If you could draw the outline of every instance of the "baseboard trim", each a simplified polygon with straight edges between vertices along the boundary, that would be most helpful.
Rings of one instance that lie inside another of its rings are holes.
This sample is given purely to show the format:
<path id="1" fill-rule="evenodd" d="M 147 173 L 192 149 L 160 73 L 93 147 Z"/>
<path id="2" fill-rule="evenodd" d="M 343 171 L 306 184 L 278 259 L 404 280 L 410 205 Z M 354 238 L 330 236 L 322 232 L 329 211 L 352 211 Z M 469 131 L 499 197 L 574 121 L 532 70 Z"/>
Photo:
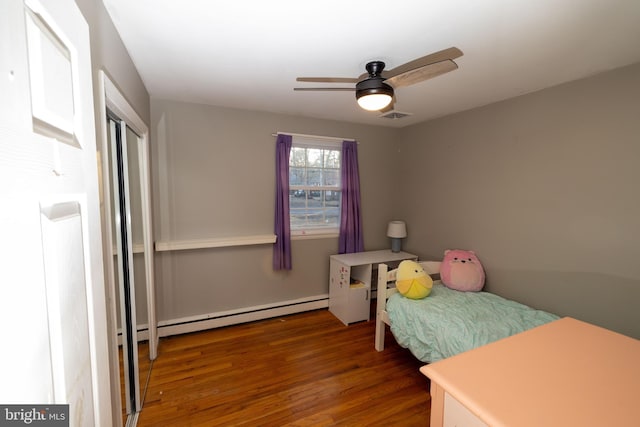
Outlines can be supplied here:
<path id="1" fill-rule="evenodd" d="M 144 323 L 146 324 L 143 324 L 137 325 L 137 341 L 139 342 L 144 341 L 148 341 L 149 337 L 148 324 Z M 122 345 L 122 329 L 118 327 L 117 332 L 117 345 L 120 346 Z"/>
<path id="2" fill-rule="evenodd" d="M 291 314 L 299 313 L 328 307 L 328 294 L 270 304 L 202 315 L 162 321 L 158 323 L 158 336 L 162 337 L 200 331 L 215 328 L 271 318 Z"/>

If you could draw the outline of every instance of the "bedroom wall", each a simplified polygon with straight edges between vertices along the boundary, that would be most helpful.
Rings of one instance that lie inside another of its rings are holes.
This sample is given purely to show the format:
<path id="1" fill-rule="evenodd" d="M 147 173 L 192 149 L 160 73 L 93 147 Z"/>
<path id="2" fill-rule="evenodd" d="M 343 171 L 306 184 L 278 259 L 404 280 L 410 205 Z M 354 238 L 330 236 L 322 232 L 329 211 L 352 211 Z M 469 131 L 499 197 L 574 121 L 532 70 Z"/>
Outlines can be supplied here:
<path id="1" fill-rule="evenodd" d="M 96 146 L 98 154 L 97 160 L 100 180 L 104 174 L 102 170 L 102 136 L 105 131 L 102 128 L 102 118 L 106 113 L 102 104 L 100 91 L 101 85 L 99 71 L 104 71 L 118 88 L 143 121 L 148 125 L 150 121 L 150 98 L 145 86 L 134 65 L 102 2 L 93 0 L 75 0 L 89 26 L 92 63 L 92 73 L 94 100 L 94 111 L 97 142 Z M 105 217 L 103 195 L 101 190 L 100 199 L 101 216 Z M 141 299 L 138 303 L 139 311 L 147 312 L 144 303 Z M 103 254 L 110 254 L 113 249 L 103 246 Z M 102 221 L 103 233 L 106 233 L 105 225 Z M 103 243 L 107 245 L 107 239 L 103 239 Z M 112 314 L 108 307 L 108 315 Z M 116 318 L 110 321 L 117 322 Z M 108 277 L 106 270 L 104 275 Z"/>
<path id="2" fill-rule="evenodd" d="M 98 118 L 101 113 L 98 104 L 99 76 L 98 71 L 102 69 L 118 87 L 144 122 L 148 125 L 150 118 L 150 100 L 148 92 L 133 63 L 102 2 L 94 0 L 75 0 L 77 4 L 89 25 L 91 41 L 91 50 L 93 71 L 94 101 L 96 105 L 96 127 L 100 124 Z M 97 132 L 101 131 L 98 127 Z"/>
<path id="3" fill-rule="evenodd" d="M 141 118 L 148 124 L 150 117 L 150 99 L 147 91 L 102 2 L 94 0 L 75 0 L 89 26 L 94 102 L 94 111 L 97 141 L 98 158 L 97 160 L 99 173 L 102 177 L 100 153 L 102 143 L 101 139 L 103 131 L 100 119 L 105 113 L 100 102 L 99 70 L 103 70 L 118 87 Z M 97 337 L 109 342 L 110 360 L 116 364 L 111 363 L 112 372 L 101 372 L 103 380 L 100 387 L 111 387 L 112 420 L 121 419 L 120 406 L 115 404 L 120 398 L 120 393 L 117 387 L 111 386 L 109 378 L 117 369 L 117 349 L 110 345 L 113 341 L 107 337 Z M 105 287 L 105 301 L 107 305 L 107 314 L 109 325 L 109 331 L 117 322 L 117 318 L 113 318 L 112 303 Z M 112 249 L 103 247 L 103 254 L 110 254 Z M 101 212 L 104 206 L 101 192 L 100 196 Z M 103 239 L 103 244 L 108 240 Z"/>
<path id="4" fill-rule="evenodd" d="M 405 248 L 424 257 L 440 259 L 446 248 L 474 249 L 483 263 L 487 274 L 487 290 L 563 316 L 571 316 L 640 338 L 640 263 L 637 258 L 640 238 L 640 166 L 640 63 L 632 66 L 403 129 L 401 133 L 399 185 L 405 189 L 406 200 L 398 205 L 400 216 L 407 220 L 409 233 Z"/>
<path id="5" fill-rule="evenodd" d="M 339 122 L 223 108 L 157 99 L 151 99 L 151 131 L 155 136 L 152 153 L 155 241 L 165 241 L 273 234 L 275 139 L 272 134 L 278 131 L 358 139 L 366 250 L 387 248 L 386 225 L 395 210 L 393 203 L 379 203 L 381 198 L 394 195 L 396 140 L 397 131 L 389 128 L 356 125 Z M 337 252 L 337 237 L 331 238 L 293 241 L 293 271 L 276 273 L 272 269 L 272 245 L 241 246 L 156 253 L 158 319 L 165 321 L 328 294 L 328 256 Z"/>
<path id="6" fill-rule="evenodd" d="M 104 69 L 146 123 L 150 124 L 153 151 L 153 188 L 156 240 L 271 233 L 273 185 L 271 167 L 274 130 L 359 138 L 366 250 L 388 247 L 384 229 L 389 218 L 402 218 L 408 221 L 409 235 L 404 247 L 426 258 L 441 257 L 445 247 L 475 248 L 486 266 L 488 289 L 541 308 L 587 320 L 640 338 L 640 318 L 636 308 L 640 293 L 640 266 L 632 257 L 639 234 L 638 171 L 634 164 L 638 159 L 640 64 L 400 130 L 210 107 L 150 99 L 148 94 L 101 1 L 76 0 L 90 27 L 95 99 L 98 103 L 98 70 Z M 273 274 L 270 267 L 271 247 L 259 246 L 215 249 L 157 254 L 159 320 L 164 320 L 303 297 L 326 292 L 327 255 L 335 252 L 337 239 L 294 241 L 294 272 Z M 236 199 L 235 194 L 246 191 L 248 196 Z"/>

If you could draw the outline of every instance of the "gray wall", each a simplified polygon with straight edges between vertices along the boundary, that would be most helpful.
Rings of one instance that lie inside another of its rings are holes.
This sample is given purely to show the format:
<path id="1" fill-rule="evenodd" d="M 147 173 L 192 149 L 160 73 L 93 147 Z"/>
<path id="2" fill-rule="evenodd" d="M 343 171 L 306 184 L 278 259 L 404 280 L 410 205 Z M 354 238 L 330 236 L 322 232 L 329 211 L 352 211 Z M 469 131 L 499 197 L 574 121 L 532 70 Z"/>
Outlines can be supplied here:
<path id="1" fill-rule="evenodd" d="M 99 0 L 75 0 L 89 26 L 92 65 L 92 74 L 95 112 L 96 135 L 98 139 L 96 146 L 99 158 L 97 160 L 100 178 L 105 175 L 100 161 L 103 130 L 101 124 L 101 118 L 106 113 L 100 102 L 99 70 L 103 70 L 120 90 L 145 123 L 149 124 L 150 112 L 150 102 L 149 95 L 110 18 L 104 7 L 103 2 Z M 118 317 L 113 318 L 111 308 L 112 303 L 108 294 L 108 289 L 105 288 L 105 299 L 107 303 L 107 315 L 110 328 L 118 323 Z M 112 414 L 113 420 L 119 419 L 122 415 L 117 411 L 118 407 L 115 403 L 120 399 L 120 392 L 112 387 Z M 117 369 L 112 362 L 118 360 L 117 349 L 110 345 L 109 349 L 112 368 Z M 105 232 L 103 192 L 100 196 L 103 236 Z M 112 248 L 103 246 L 103 256 L 111 256 Z M 105 278 L 110 273 L 105 270 Z M 106 244 L 105 238 L 102 244 Z M 109 281 L 105 280 L 105 286 Z"/>
<path id="2" fill-rule="evenodd" d="M 98 104 L 99 78 L 98 71 L 103 70 L 125 96 L 128 101 L 145 123 L 149 124 L 150 114 L 150 100 L 149 95 L 134 65 L 101 0 L 75 0 L 77 4 L 88 23 L 90 32 L 94 91 L 94 101 L 96 105 L 96 118 L 102 114 L 101 108 Z M 100 135 L 100 121 L 96 120 L 97 134 Z"/>
<path id="3" fill-rule="evenodd" d="M 387 247 L 386 226 L 395 208 L 393 203 L 379 203 L 381 197 L 393 196 L 395 189 L 396 140 L 397 130 L 290 116 L 229 109 L 152 98 L 151 109 L 152 122 L 151 131 L 155 136 L 152 148 L 155 241 L 167 241 L 273 234 L 275 139 L 272 135 L 276 131 L 355 138 L 358 142 L 366 250 Z M 337 252 L 337 238 L 292 241 L 294 270 L 287 272 L 274 272 L 271 267 L 272 245 L 203 249 L 157 253 L 158 320 L 169 320 L 320 295 L 328 293 L 328 257 Z"/>
<path id="4" fill-rule="evenodd" d="M 446 248 L 474 249 L 483 263 L 487 274 L 487 289 L 539 308 L 585 320 L 640 338 L 640 266 L 638 245 L 640 235 L 640 63 L 636 65 L 407 128 L 401 131 L 401 166 L 397 186 L 404 189 L 405 197 L 395 212 L 408 221 L 409 235 L 405 248 L 424 257 L 440 258 Z"/>
<path id="5" fill-rule="evenodd" d="M 143 121 L 148 125 L 150 121 L 150 100 L 149 95 L 131 59 L 104 6 L 102 1 L 90 0 L 75 0 L 89 26 L 92 63 L 92 74 L 94 98 L 94 109 L 97 143 L 98 158 L 97 160 L 100 179 L 104 176 L 108 177 L 108 171 L 102 171 L 102 136 L 105 132 L 102 128 L 102 118 L 106 113 L 102 104 L 100 90 L 101 85 L 99 71 L 104 71 L 118 88 Z M 101 191 L 100 198 L 103 235 L 106 231 L 103 192 Z M 105 246 L 107 242 L 104 238 L 103 252 L 105 257 L 111 255 L 112 249 Z M 146 313 L 146 308 L 143 303 L 138 303 L 140 311 Z M 109 319 L 110 323 L 117 321 Z M 109 317 L 111 312 L 107 310 Z M 105 271 L 105 275 L 110 274 Z"/>
<path id="6" fill-rule="evenodd" d="M 185 239 L 271 233 L 273 213 L 273 131 L 352 137 L 359 140 L 366 250 L 388 247 L 384 232 L 387 221 L 398 217 L 408 221 L 409 235 L 404 247 L 426 258 L 440 258 L 445 248 L 475 248 L 487 271 L 487 289 L 562 315 L 571 315 L 640 338 L 640 320 L 636 301 L 640 300 L 640 263 L 634 261 L 639 233 L 640 203 L 635 186 L 640 180 L 637 164 L 639 157 L 640 64 L 400 130 L 227 109 L 150 99 L 148 94 L 101 1 L 76 0 L 90 27 L 96 103 L 99 68 L 107 72 L 151 130 L 155 240 Z M 337 239 L 293 241 L 294 271 L 286 273 L 271 271 L 271 246 L 224 248 L 157 254 L 158 319 L 165 320 L 316 295 L 327 292 L 328 255 L 336 252 Z"/>

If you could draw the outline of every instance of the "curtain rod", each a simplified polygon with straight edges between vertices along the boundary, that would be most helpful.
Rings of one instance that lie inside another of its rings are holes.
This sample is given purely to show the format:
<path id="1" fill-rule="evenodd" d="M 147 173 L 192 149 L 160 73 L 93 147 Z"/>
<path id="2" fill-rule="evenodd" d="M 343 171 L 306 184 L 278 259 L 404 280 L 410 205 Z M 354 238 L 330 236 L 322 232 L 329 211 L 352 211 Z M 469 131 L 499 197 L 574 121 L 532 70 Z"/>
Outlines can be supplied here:
<path id="1" fill-rule="evenodd" d="M 314 135 L 285 132 L 277 132 L 272 134 L 273 137 L 275 137 L 279 134 L 283 134 L 293 136 L 310 138 L 319 139 L 331 140 L 342 141 L 353 141 L 355 142 L 356 140 L 352 138 L 345 138 L 333 137 Z"/>

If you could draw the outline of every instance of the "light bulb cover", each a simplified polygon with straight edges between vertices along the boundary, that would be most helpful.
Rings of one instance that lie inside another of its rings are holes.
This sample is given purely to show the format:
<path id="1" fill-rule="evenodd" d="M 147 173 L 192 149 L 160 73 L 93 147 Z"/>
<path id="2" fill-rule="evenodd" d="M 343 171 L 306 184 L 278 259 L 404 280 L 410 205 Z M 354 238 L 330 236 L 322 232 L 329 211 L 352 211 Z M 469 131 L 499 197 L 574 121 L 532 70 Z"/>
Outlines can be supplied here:
<path id="1" fill-rule="evenodd" d="M 385 83 L 383 78 L 377 77 L 373 77 L 359 82 L 356 86 L 356 99 L 361 108 L 370 111 L 377 111 L 382 109 L 389 105 L 392 101 L 394 93 L 393 88 L 389 85 Z"/>
<path id="2" fill-rule="evenodd" d="M 364 109 L 370 111 L 378 111 L 384 108 L 390 104 L 392 97 L 386 94 L 370 94 L 361 97 L 357 99 L 359 106 Z"/>

